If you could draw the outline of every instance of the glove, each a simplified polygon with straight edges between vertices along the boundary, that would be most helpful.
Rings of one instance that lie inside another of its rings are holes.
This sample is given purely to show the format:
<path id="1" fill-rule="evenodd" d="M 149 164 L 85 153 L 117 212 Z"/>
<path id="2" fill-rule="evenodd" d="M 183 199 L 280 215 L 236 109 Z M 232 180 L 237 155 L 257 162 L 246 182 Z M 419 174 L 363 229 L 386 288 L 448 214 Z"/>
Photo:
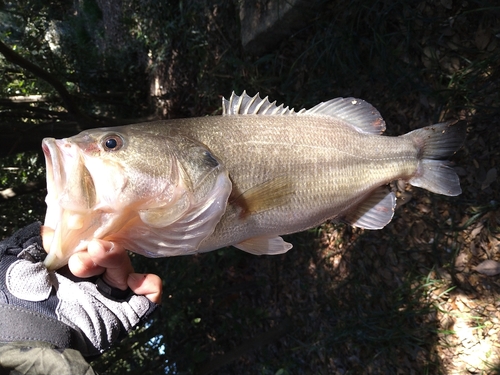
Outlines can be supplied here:
<path id="1" fill-rule="evenodd" d="M 70 275 L 65 276 L 55 272 L 49 272 L 42 263 L 46 255 L 41 244 L 40 223 L 34 223 L 16 232 L 11 238 L 0 242 L 0 342 L 27 341 L 41 341 L 49 343 L 60 349 L 72 348 L 81 352 L 84 357 L 99 355 L 124 336 L 133 328 L 146 320 L 158 305 L 152 302 L 146 297 L 133 294 L 130 290 L 124 291 L 110 287 L 100 278 L 80 279 Z"/>

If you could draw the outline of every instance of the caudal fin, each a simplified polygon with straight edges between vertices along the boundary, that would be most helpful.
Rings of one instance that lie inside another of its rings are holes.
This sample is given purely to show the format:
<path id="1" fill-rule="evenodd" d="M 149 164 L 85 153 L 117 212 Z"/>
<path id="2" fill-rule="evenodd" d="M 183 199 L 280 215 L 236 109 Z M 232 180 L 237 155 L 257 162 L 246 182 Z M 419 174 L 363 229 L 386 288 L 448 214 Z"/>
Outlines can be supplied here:
<path id="1" fill-rule="evenodd" d="M 465 122 L 448 122 L 434 125 L 420 129 L 415 130 L 405 135 L 405 137 L 410 137 L 415 145 L 419 148 L 419 154 L 420 162 L 416 174 L 408 181 L 411 185 L 423 188 L 432 192 L 449 196 L 456 196 L 462 193 L 460 185 L 459 177 L 446 159 L 452 155 L 460 148 L 464 141 L 466 126 Z"/>

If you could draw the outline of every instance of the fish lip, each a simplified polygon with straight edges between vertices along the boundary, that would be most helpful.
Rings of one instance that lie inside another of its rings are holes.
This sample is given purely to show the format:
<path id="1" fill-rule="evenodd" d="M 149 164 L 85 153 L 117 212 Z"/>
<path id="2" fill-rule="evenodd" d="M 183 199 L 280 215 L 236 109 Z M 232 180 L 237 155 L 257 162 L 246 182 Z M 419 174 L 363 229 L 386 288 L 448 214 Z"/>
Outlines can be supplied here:
<path id="1" fill-rule="evenodd" d="M 67 165 L 66 164 L 69 160 L 79 158 L 79 153 L 75 147 L 76 145 L 68 139 L 64 139 L 44 138 L 42 141 L 42 149 L 45 157 L 47 173 L 47 185 L 53 185 L 57 194 L 61 193 L 64 189 L 67 181 L 68 175 Z"/>
<path id="2" fill-rule="evenodd" d="M 75 167 L 81 160 L 81 154 L 76 143 L 69 139 L 62 139 L 46 138 L 42 140 L 42 150 L 44 154 L 46 163 L 46 172 L 47 194 L 46 199 L 47 209 L 43 225 L 55 231 L 49 249 L 49 254 L 44 262 L 45 266 L 52 270 L 59 268 L 66 264 L 70 255 L 74 252 L 82 250 L 82 240 L 79 245 L 67 241 L 68 231 L 68 219 L 78 218 L 82 211 L 78 205 L 70 205 L 73 203 L 71 194 L 67 193 L 71 191 L 71 182 L 79 181 L 78 179 L 79 175 L 75 176 L 73 174 Z M 78 233 L 81 228 L 75 228 L 69 227 L 70 231 Z"/>
<path id="3" fill-rule="evenodd" d="M 62 156 L 60 152 L 59 148 L 57 144 L 58 140 L 51 138 L 44 138 L 42 142 L 42 149 L 45 157 L 46 167 L 46 171 L 47 187 L 49 194 L 54 192 L 57 196 L 61 192 L 64 185 L 66 179 L 64 167 L 62 165 Z"/>
<path id="4" fill-rule="evenodd" d="M 42 149 L 45 157 L 46 165 L 46 172 L 47 196 L 46 201 L 47 205 L 60 204 L 60 199 L 64 194 L 67 188 L 68 179 L 71 178 L 71 169 L 72 163 L 80 156 L 75 144 L 68 139 L 64 139 L 44 138 L 42 142 Z"/>

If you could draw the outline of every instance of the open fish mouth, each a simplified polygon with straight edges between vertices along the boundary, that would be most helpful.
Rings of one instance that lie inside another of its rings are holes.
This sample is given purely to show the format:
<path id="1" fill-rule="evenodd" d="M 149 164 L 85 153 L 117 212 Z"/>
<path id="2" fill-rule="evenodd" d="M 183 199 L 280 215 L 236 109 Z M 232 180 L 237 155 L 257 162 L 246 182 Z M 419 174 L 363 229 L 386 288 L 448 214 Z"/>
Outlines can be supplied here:
<path id="1" fill-rule="evenodd" d="M 46 175 L 47 193 L 46 202 L 48 209 L 45 220 L 45 225 L 53 229 L 55 229 L 60 216 L 58 212 L 54 212 L 57 205 L 58 205 L 58 201 L 63 192 L 66 180 L 66 176 L 65 169 L 63 165 L 63 159 L 58 144 L 62 142 L 53 138 L 45 138 L 42 142 L 42 149 L 45 157 L 46 167 Z"/>
<path id="2" fill-rule="evenodd" d="M 64 169 L 61 163 L 62 159 L 57 142 L 62 142 L 53 138 L 45 138 L 42 142 L 42 149 L 45 157 L 46 167 L 46 171 L 47 187 L 49 190 L 49 192 L 55 190 L 60 192 L 64 184 L 66 178 Z"/>
<path id="3" fill-rule="evenodd" d="M 46 163 L 46 171 L 47 193 L 46 200 L 47 208 L 44 225 L 55 232 L 50 247 L 49 255 L 44 264 L 53 270 L 65 264 L 70 255 L 77 249 L 83 248 L 84 244 L 74 240 L 75 234 L 83 230 L 85 218 L 92 209 L 96 201 L 95 189 L 93 180 L 76 145 L 66 139 L 58 140 L 51 138 L 45 138 L 42 142 L 42 148 Z"/>
<path id="4" fill-rule="evenodd" d="M 77 146 L 73 143 L 65 139 L 59 140 L 51 138 L 45 138 L 42 142 L 42 149 L 44 153 L 46 162 L 46 173 L 48 194 L 46 200 L 48 207 L 52 204 L 61 206 L 61 208 L 73 211 L 86 211 L 92 208 L 96 200 L 94 183 L 91 175 L 86 166 Z"/>

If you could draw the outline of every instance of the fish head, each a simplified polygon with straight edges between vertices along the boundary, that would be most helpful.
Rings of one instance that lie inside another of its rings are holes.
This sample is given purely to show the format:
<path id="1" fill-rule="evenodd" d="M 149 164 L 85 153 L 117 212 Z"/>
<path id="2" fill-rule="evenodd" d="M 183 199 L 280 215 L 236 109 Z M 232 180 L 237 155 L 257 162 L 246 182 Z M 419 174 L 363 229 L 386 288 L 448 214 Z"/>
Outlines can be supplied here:
<path id="1" fill-rule="evenodd" d="M 222 214 L 231 188 L 227 172 L 204 146 L 183 137 L 145 130 L 137 126 L 117 127 L 86 130 L 75 136 L 59 140 L 48 138 L 43 140 L 42 145 L 47 167 L 47 209 L 44 226 L 54 231 L 45 265 L 50 269 L 56 269 L 66 264 L 72 254 L 86 249 L 88 242 L 93 238 L 109 240 L 121 243 L 130 250 L 155 257 L 155 247 L 162 239 L 151 240 L 152 231 L 164 230 L 194 211 L 208 209 L 201 203 L 208 195 L 220 197 L 219 204 L 211 206 L 211 228 L 200 234 L 195 246 L 211 231 Z"/>

